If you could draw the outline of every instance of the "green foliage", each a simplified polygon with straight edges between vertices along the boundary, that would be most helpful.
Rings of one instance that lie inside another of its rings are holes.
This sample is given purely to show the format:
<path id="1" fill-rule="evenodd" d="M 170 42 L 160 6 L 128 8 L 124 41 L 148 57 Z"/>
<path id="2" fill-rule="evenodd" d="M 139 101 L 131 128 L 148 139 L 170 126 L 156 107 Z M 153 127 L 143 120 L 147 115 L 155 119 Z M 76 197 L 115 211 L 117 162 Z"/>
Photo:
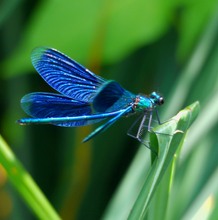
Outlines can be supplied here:
<path id="1" fill-rule="evenodd" d="M 39 219 L 56 220 L 60 219 L 47 200 L 44 196 L 41 191 L 17 159 L 1 136 L 0 137 L 0 160 L 1 164 L 5 169 L 8 175 L 10 181 L 18 192 L 20 193 L 21 197 L 25 200 L 27 205 L 34 211 L 36 215 Z"/>
<path id="2" fill-rule="evenodd" d="M 185 134 L 187 130 L 197 116 L 199 111 L 199 103 L 196 102 L 179 113 L 174 117 L 167 122 L 155 128 L 155 133 L 151 134 L 151 146 L 155 146 L 158 151 L 158 154 L 152 164 L 151 168 L 148 173 L 146 178 L 140 180 L 142 173 L 136 177 L 137 170 L 140 165 L 143 167 L 145 162 L 143 157 L 137 155 L 133 163 L 132 167 L 126 175 L 127 175 L 122 184 L 116 195 L 112 201 L 106 214 L 105 219 L 126 219 L 129 214 L 128 219 L 143 219 L 146 217 L 148 209 L 152 214 L 153 217 L 150 219 L 157 219 L 166 216 L 167 209 L 162 208 L 163 212 L 162 211 L 160 215 L 160 209 L 157 213 L 155 207 L 150 206 L 151 200 L 166 172 L 171 173 L 167 177 L 168 184 L 164 188 L 167 193 L 163 199 L 163 194 L 159 199 L 159 204 L 164 198 L 164 204 L 161 204 L 166 207 L 172 182 L 174 169 L 171 165 L 169 170 L 168 167 L 175 160 L 176 153 L 183 144 Z M 132 192 L 137 185 L 139 185 L 135 183 L 143 181 L 142 188 L 138 194 L 137 198 L 135 198 L 136 194 L 133 195 Z M 125 205 L 120 206 L 123 196 L 124 190 L 125 190 L 125 196 L 129 198 Z M 154 206 L 158 206 L 155 202 Z M 135 162 L 138 165 L 134 165 Z M 130 181 L 131 178 L 134 181 Z M 125 189 L 129 189 L 127 192 Z M 132 207 L 132 210 L 129 208 Z"/>
<path id="3" fill-rule="evenodd" d="M 36 12 L 33 16 L 26 30 L 21 44 L 12 58 L 6 64 L 7 72 L 23 72 L 25 68 L 29 68 L 30 64 L 27 58 L 34 47 L 42 45 L 51 46 L 57 48 L 61 48 L 65 53 L 75 57 L 83 63 L 87 62 L 90 56 L 99 56 L 99 52 L 102 60 L 107 63 L 115 62 L 133 51 L 135 48 L 152 41 L 161 35 L 166 30 L 172 15 L 174 4 L 167 3 L 160 1 L 140 1 L 136 2 L 131 0 L 129 1 L 120 1 L 102 2 L 98 0 L 90 1 L 86 1 L 81 2 L 75 1 L 67 1 L 63 2 L 57 1 L 45 2 L 41 4 Z"/>
<path id="4" fill-rule="evenodd" d="M 43 190 L 45 195 L 63 219 L 124 219 L 128 218 L 133 219 L 200 219 L 217 219 L 218 201 L 217 173 L 218 137 L 218 79 L 217 75 L 218 65 L 218 46 L 217 42 L 218 30 L 218 6 L 216 0 L 206 1 L 202 0 L 160 1 L 125 0 L 115 1 L 68 1 L 48 1 L 29 4 L 25 1 L 3 1 L 0 10 L 0 40 L 1 50 L 0 59 L 1 79 L 0 97 L 1 101 L 0 116 L 0 133 L 9 141 L 14 157 L 19 159 L 17 170 L 22 174 L 15 180 L 8 169 L 11 159 L 5 160 L 8 150 L 1 151 L 1 163 L 6 169 L 8 178 L 13 185 L 14 191 L 10 184 L 1 182 L 0 195 L 3 191 L 9 198 L 14 207 L 5 219 L 35 219 L 22 200 L 42 219 L 47 209 L 56 215 L 46 199 L 37 199 Z M 161 120 L 169 119 L 187 105 L 194 104 L 180 112 L 175 121 L 171 120 L 156 128 L 164 134 L 168 128 L 173 133 L 178 130 L 173 136 L 151 134 L 151 145 L 159 147 L 158 158 L 143 146 L 137 147 L 138 143 L 126 136 L 126 132 L 131 123 L 131 117 L 119 122 L 102 135 L 85 144 L 81 144 L 81 140 L 93 129 L 89 127 L 68 129 L 49 126 L 35 126 L 21 127 L 13 122 L 25 115 L 19 105 L 20 98 L 26 93 L 36 91 L 45 91 L 49 89 L 37 74 L 29 75 L 32 69 L 29 57 L 31 50 L 37 46 L 50 46 L 58 49 L 96 72 L 105 73 L 104 77 L 117 80 L 127 89 L 136 93 L 149 93 L 156 89 L 164 95 L 165 103 L 160 109 Z M 41 190 L 33 183 L 31 177 L 26 183 L 22 175 L 27 169 Z M 0 203 L 0 219 L 5 210 L 10 210 L 5 201 Z M 189 129 L 190 124 L 199 112 L 197 100 L 201 107 L 198 117 Z"/>

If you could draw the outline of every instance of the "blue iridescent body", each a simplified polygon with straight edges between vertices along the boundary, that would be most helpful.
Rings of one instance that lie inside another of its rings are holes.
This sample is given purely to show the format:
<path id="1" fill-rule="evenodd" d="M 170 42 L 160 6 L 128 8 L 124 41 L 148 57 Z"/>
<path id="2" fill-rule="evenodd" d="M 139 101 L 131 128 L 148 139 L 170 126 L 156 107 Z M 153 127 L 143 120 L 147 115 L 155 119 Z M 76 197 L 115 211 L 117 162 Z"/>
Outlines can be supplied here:
<path id="1" fill-rule="evenodd" d="M 83 126 L 99 122 L 105 119 L 109 119 L 106 123 L 102 125 L 95 130 L 82 141 L 85 142 L 89 140 L 96 135 L 104 131 L 121 117 L 130 115 L 134 113 L 141 112 L 143 115 L 137 134 L 133 137 L 140 140 L 140 133 L 144 125 L 147 115 L 149 115 L 149 119 L 148 130 L 152 119 L 152 113 L 156 106 L 162 105 L 164 101 L 163 97 L 153 91 L 149 96 L 141 95 L 136 95 L 122 88 L 120 84 L 112 80 L 106 80 L 101 77 L 96 75 L 73 60 L 55 49 L 40 47 L 33 50 L 31 57 L 33 65 L 42 78 L 54 89 L 60 94 L 52 93 L 38 92 L 25 95 L 21 100 L 21 105 L 24 111 L 33 118 L 24 118 L 17 121 L 21 124 L 52 124 L 57 126 L 70 127 Z"/>

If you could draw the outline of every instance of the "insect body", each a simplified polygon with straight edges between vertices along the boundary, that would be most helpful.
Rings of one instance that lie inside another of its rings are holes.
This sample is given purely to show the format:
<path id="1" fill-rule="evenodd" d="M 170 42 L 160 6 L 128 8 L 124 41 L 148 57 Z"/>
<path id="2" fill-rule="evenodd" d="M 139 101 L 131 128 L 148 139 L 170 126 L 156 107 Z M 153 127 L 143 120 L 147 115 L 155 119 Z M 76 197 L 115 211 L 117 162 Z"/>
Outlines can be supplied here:
<path id="1" fill-rule="evenodd" d="M 31 57 L 33 65 L 42 78 L 54 89 L 59 93 L 36 92 L 25 95 L 21 100 L 21 106 L 26 113 L 33 118 L 24 118 L 17 121 L 21 124 L 52 124 L 57 126 L 70 127 L 83 126 L 99 122 L 105 119 L 109 119 L 106 123 L 102 125 L 95 130 L 82 141 L 85 142 L 89 140 L 96 135 L 104 131 L 121 117 L 130 115 L 134 113 L 141 112 L 143 116 L 139 127 L 138 134 L 134 137 L 139 140 L 139 135 L 145 122 L 146 116 L 149 112 L 149 124 L 151 123 L 153 110 L 158 106 L 164 103 L 164 98 L 155 92 L 153 92 L 148 96 L 140 95 L 136 95 L 126 90 L 118 83 L 112 80 L 106 80 L 101 77 L 96 75 L 78 63 L 55 49 L 39 47 L 33 50 Z M 150 129 L 150 125 L 148 125 L 148 129 Z"/>

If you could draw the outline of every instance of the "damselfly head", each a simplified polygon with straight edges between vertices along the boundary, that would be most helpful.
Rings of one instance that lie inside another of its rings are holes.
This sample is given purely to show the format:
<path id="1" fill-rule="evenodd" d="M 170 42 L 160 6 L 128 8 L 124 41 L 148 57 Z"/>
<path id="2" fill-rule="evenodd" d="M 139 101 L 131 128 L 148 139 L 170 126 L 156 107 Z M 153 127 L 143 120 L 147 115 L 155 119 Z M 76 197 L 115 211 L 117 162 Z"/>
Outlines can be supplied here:
<path id="1" fill-rule="evenodd" d="M 164 98 L 162 96 L 155 92 L 152 92 L 149 97 L 152 101 L 154 103 L 157 105 L 161 105 L 164 104 Z"/>

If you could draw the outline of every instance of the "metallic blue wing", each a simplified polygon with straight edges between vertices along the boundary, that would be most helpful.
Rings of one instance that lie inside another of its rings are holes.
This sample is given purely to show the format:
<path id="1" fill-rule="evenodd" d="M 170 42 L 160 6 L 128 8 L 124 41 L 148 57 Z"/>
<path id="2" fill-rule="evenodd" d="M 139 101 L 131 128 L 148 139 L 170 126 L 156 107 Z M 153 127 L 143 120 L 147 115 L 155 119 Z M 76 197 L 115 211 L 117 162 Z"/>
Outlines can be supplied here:
<path id="1" fill-rule="evenodd" d="M 36 118 L 43 118 L 66 117 L 71 117 L 87 115 L 91 115 L 94 113 L 93 112 L 89 103 L 87 103 L 80 101 L 74 100 L 65 96 L 57 94 L 51 93 L 35 92 L 37 93 L 31 93 L 24 96 L 21 100 L 21 105 L 24 111 L 29 115 Z M 104 118 L 100 119 L 95 119 L 75 121 L 68 122 L 52 123 L 53 124 L 59 126 L 69 127 L 76 126 L 81 126 L 96 123 L 104 119 Z"/>
<path id="2" fill-rule="evenodd" d="M 53 88 L 57 91 L 64 95 L 72 98 L 76 100 L 87 102 L 92 102 L 92 99 L 95 94 L 100 86 L 105 83 L 104 79 L 96 75 L 78 63 L 67 56 L 58 51 L 54 49 L 48 48 L 40 47 L 34 49 L 31 56 L 33 66 L 34 66 L 37 71 L 46 82 Z"/>
<path id="3" fill-rule="evenodd" d="M 115 81 L 108 81 L 101 87 L 96 95 L 93 100 L 93 108 L 98 112 L 109 112 L 116 111 L 120 109 L 124 109 L 132 103 L 133 103 L 136 97 L 136 95 L 135 95 L 121 87 L 120 84 Z"/>

